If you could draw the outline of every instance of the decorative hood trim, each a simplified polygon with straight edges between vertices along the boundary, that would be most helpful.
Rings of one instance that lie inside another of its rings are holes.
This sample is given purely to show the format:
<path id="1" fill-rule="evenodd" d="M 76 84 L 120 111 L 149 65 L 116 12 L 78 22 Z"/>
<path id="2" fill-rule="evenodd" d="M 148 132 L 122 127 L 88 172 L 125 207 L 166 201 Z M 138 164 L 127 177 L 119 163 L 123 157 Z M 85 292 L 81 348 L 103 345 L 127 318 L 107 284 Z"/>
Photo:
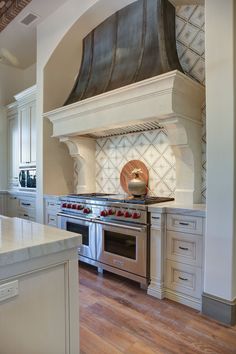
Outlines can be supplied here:
<path id="1" fill-rule="evenodd" d="M 204 102 L 204 87 L 177 70 L 167 73 L 96 96 L 43 114 L 53 123 L 53 136 L 70 145 L 69 141 L 76 145 L 79 141 L 78 151 L 82 151 L 83 136 L 87 134 L 95 134 L 99 132 L 124 127 L 131 129 L 134 125 L 155 122 L 166 128 L 176 159 L 176 201 L 180 203 L 199 203 L 201 196 L 200 190 L 201 182 L 201 109 Z M 95 186 L 95 175 L 84 165 L 78 173 L 78 184 L 75 190 L 92 191 Z M 87 151 L 85 156 L 72 156 L 79 159 L 80 166 L 82 160 L 86 165 L 87 157 Z M 90 155 L 91 160 L 95 154 L 95 148 Z M 90 180 L 86 188 L 84 182 Z M 84 184 L 80 186 L 80 181 Z"/>

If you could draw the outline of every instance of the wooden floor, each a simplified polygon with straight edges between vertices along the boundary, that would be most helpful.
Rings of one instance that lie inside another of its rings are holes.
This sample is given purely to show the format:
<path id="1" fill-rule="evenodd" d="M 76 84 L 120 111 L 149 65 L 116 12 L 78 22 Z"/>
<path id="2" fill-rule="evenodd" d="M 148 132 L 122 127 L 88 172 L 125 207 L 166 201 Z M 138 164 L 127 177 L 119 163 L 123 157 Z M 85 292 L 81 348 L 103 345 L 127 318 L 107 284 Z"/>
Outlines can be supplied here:
<path id="1" fill-rule="evenodd" d="M 220 324 L 203 316 L 197 311 L 168 300 L 159 300 L 149 296 L 135 283 L 107 272 L 103 276 L 97 275 L 95 268 L 80 263 L 80 338 L 81 354 L 117 354 L 121 353 L 134 354 L 142 354 L 163 353 L 168 354 L 177 353 L 186 354 L 193 353 L 236 354 L 236 327 L 228 327 Z"/>

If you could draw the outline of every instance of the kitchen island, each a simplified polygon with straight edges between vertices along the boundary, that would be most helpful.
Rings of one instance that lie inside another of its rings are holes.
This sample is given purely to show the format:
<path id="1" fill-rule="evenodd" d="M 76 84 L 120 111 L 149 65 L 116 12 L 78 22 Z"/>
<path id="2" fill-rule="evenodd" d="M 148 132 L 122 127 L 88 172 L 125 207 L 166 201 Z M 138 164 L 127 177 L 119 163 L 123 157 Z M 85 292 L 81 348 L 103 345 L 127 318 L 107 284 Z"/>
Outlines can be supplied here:
<path id="1" fill-rule="evenodd" d="M 0 353 L 9 354 L 40 354 L 44 353 L 57 354 L 79 354 L 79 322 L 78 299 L 78 271 L 77 248 L 81 241 L 81 236 L 76 234 L 17 218 L 7 218 L 0 215 Z"/>

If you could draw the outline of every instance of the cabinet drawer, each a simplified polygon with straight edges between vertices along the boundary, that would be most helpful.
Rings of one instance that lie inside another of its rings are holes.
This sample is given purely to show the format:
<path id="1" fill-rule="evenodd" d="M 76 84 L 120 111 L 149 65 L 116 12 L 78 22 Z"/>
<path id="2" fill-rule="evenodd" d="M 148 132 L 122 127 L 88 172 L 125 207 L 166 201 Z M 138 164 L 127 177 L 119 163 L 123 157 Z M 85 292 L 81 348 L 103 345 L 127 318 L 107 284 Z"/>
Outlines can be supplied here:
<path id="1" fill-rule="evenodd" d="M 57 227 L 57 215 L 52 213 L 47 213 L 46 216 L 46 223 L 47 225 Z"/>
<path id="2" fill-rule="evenodd" d="M 25 199 L 20 199 L 19 202 L 20 208 L 25 209 L 31 208 L 35 208 L 35 203 L 34 199 L 33 201 Z"/>
<path id="3" fill-rule="evenodd" d="M 32 221 L 35 221 L 36 219 L 35 215 L 34 213 L 30 213 L 27 211 L 23 212 L 25 211 L 19 211 L 18 216 L 20 218 Z"/>
<path id="4" fill-rule="evenodd" d="M 179 231 L 184 232 L 198 234 L 202 234 L 203 232 L 203 225 L 202 218 L 200 217 L 196 217 L 187 215 L 171 214 L 167 214 L 167 230 Z"/>
<path id="5" fill-rule="evenodd" d="M 178 233 L 178 232 L 167 231 L 167 259 L 171 260 L 192 265 L 197 266 L 202 266 L 202 262 L 203 256 L 202 254 L 203 250 L 203 243 L 202 236 L 198 236 L 198 235 Z"/>
<path id="6" fill-rule="evenodd" d="M 152 213 L 151 216 L 151 225 L 153 225 L 160 226 L 161 224 L 161 214 L 157 213 Z"/>
<path id="7" fill-rule="evenodd" d="M 47 200 L 46 201 L 46 209 L 52 209 L 58 211 L 56 210 L 60 210 L 60 203 L 59 201 Z"/>
<path id="8" fill-rule="evenodd" d="M 191 266 L 167 260 L 166 269 L 166 287 L 174 291 L 180 292 L 184 294 L 198 298 L 200 298 L 202 293 L 202 272 L 201 268 Z"/>

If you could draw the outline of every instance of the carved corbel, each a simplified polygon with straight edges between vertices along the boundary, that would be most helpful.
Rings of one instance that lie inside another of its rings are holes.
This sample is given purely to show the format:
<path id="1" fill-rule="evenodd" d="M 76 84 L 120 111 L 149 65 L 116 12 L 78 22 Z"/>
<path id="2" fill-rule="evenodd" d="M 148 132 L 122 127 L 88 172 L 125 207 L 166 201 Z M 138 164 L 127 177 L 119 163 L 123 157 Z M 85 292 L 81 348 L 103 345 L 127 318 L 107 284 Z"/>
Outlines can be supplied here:
<path id="1" fill-rule="evenodd" d="M 161 123 L 168 132 L 169 141 L 174 153 L 176 161 L 176 185 L 175 198 L 177 203 L 182 203 L 189 204 L 201 202 L 201 122 L 198 122 L 182 117 L 177 116 L 173 118 L 161 120 Z"/>
<path id="2" fill-rule="evenodd" d="M 60 138 L 60 141 L 66 144 L 69 150 L 69 152 L 74 161 L 74 185 L 75 193 L 88 193 L 95 192 L 96 185 L 95 182 L 95 149 L 96 151 L 95 143 L 95 139 L 77 136 L 70 137 L 66 137 Z"/>

